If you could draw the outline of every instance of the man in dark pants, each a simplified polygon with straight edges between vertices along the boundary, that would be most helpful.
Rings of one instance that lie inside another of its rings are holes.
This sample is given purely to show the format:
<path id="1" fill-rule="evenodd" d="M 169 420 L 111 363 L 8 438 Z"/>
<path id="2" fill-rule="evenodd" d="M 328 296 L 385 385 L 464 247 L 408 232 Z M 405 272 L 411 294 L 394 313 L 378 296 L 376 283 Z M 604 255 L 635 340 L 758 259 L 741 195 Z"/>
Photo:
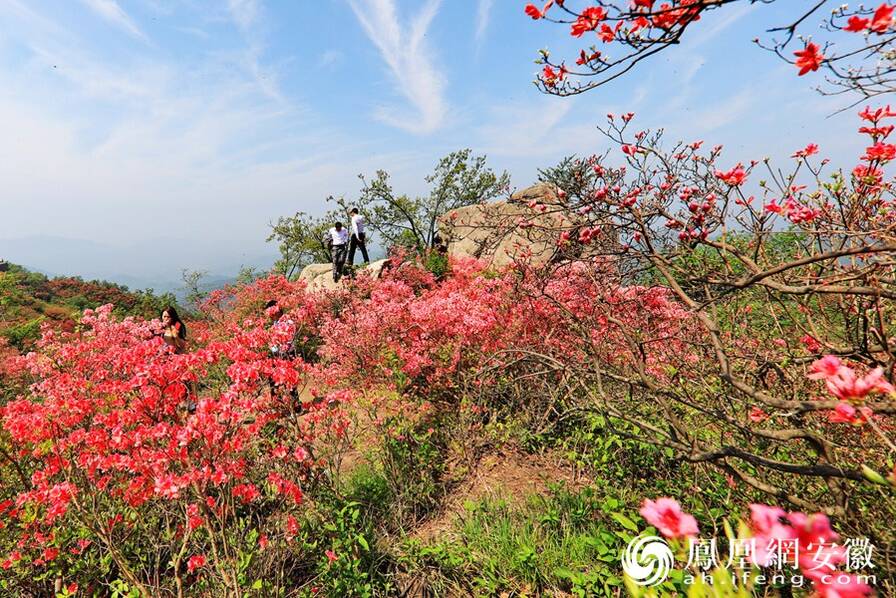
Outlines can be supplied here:
<path id="1" fill-rule="evenodd" d="M 341 222 L 336 222 L 334 226 L 329 231 L 327 240 L 333 263 L 333 280 L 338 283 L 343 273 L 346 260 L 347 247 L 348 243 L 348 232 L 343 226 Z"/>
<path id="2" fill-rule="evenodd" d="M 366 248 L 366 239 L 364 218 L 360 214 L 358 208 L 352 208 L 351 213 L 351 236 L 348 255 L 348 262 L 349 266 L 353 266 L 355 252 L 356 248 L 360 248 L 361 253 L 365 263 L 370 262 Z"/>

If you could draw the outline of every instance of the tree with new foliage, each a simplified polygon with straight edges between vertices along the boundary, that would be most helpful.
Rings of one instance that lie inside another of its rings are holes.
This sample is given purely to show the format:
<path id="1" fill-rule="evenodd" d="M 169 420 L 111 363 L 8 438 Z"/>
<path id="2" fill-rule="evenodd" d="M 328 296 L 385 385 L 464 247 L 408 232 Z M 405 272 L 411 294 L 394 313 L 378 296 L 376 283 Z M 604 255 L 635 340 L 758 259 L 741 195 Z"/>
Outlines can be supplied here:
<path id="1" fill-rule="evenodd" d="M 275 264 L 273 270 L 291 279 L 299 273 L 304 266 L 312 263 L 329 262 L 330 256 L 325 240 L 325 236 L 328 229 L 337 218 L 335 214 L 331 212 L 322 217 L 315 217 L 303 212 L 296 212 L 293 216 L 281 217 L 276 222 L 271 224 L 272 231 L 267 240 L 269 242 L 277 242 L 281 257 Z"/>
<path id="2" fill-rule="evenodd" d="M 451 210 L 491 200 L 507 192 L 510 181 L 507 172 L 497 174 L 486 165 L 486 156 L 475 156 L 469 148 L 449 153 L 440 160 L 433 171 L 425 180 L 431 187 L 428 195 L 412 197 L 406 194 L 397 194 L 393 188 L 388 172 L 379 169 L 372 179 L 359 174 L 362 184 L 360 196 L 354 204 L 342 197 L 328 199 L 335 202 L 346 212 L 354 205 L 367 219 L 368 227 L 378 234 L 387 247 L 399 246 L 422 252 L 435 245 L 438 232 L 438 218 Z"/>

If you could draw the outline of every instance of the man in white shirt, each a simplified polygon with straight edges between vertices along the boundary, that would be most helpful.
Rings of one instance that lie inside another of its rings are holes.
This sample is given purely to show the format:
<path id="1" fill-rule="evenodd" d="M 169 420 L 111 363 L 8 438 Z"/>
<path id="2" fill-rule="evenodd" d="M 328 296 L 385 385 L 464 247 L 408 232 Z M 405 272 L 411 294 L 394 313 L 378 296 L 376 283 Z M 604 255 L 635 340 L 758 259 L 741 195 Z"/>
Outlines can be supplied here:
<path id="1" fill-rule="evenodd" d="M 348 241 L 348 232 L 343 226 L 341 222 L 336 222 L 333 228 L 329 229 L 327 242 L 329 251 L 330 251 L 333 263 L 333 281 L 338 283 L 343 273 L 346 260 L 346 256 Z"/>
<path id="2" fill-rule="evenodd" d="M 366 248 L 366 244 L 365 223 L 364 218 L 359 212 L 358 208 L 352 208 L 351 213 L 351 236 L 348 255 L 348 264 L 352 267 L 356 248 L 360 248 L 365 264 L 370 262 Z"/>

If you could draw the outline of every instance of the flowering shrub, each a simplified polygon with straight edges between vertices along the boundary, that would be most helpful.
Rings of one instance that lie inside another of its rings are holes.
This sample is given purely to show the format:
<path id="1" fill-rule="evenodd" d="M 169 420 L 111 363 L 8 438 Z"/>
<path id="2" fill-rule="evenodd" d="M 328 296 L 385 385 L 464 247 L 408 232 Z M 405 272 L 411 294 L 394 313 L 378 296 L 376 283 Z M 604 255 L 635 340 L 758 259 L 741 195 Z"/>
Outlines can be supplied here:
<path id="1" fill-rule="evenodd" d="M 893 199 L 891 183 L 884 179 L 883 169 L 894 157 L 888 144 L 890 109 L 862 110 L 860 131 L 870 142 L 853 172 L 822 175 L 826 161 L 814 162 L 815 145 L 794 152 L 795 167 L 787 174 L 769 168 L 765 180 L 757 180 L 761 163 L 721 167 L 721 146 L 702 152 L 702 141 L 662 148 L 661 135 L 631 130 L 633 115 L 609 116 L 605 134 L 622 148 L 623 166 L 612 166 L 607 155 L 572 161 L 543 172 L 543 180 L 560 189 L 556 203 L 531 206 L 534 213 L 576 215 L 550 230 L 557 239 L 559 259 L 590 254 L 610 261 L 600 279 L 622 285 L 638 281 L 680 313 L 669 325 L 641 311 L 642 298 L 630 313 L 617 303 L 564 312 L 565 325 L 578 339 L 568 344 L 588 354 L 568 391 L 574 409 L 595 408 L 636 425 L 648 439 L 690 461 L 716 463 L 736 481 L 786 499 L 801 509 L 844 514 L 849 495 L 845 481 L 882 480 L 868 469 L 892 468 L 891 417 L 896 410 L 892 394 L 892 305 Z M 549 381 L 562 374 L 569 361 L 544 351 L 538 367 Z M 538 300 L 551 297 L 547 284 L 532 286 Z M 559 264 L 540 275 L 548 279 L 569 266 Z M 623 359 L 614 359 L 611 351 L 626 348 Z M 525 373 L 527 386 L 534 385 L 531 371 Z"/>
<path id="2" fill-rule="evenodd" d="M 645 500 L 640 511 L 646 521 L 657 528 L 666 538 L 675 539 L 694 537 L 698 532 L 698 526 L 696 520 L 693 516 L 683 512 L 678 502 L 668 497 L 661 497 L 655 500 Z"/>
<path id="3" fill-rule="evenodd" d="M 300 378 L 301 363 L 284 363 L 269 354 L 270 331 L 260 327 L 243 327 L 226 341 L 215 341 L 184 355 L 174 355 L 155 333 L 155 323 L 129 319 L 115 321 L 108 306 L 84 313 L 79 330 L 69 335 L 46 329 L 37 351 L 14 360 L 13 368 L 21 377 L 25 394 L 2 407 L 4 435 L 14 456 L 18 483 L 4 487 L 5 534 L 15 542 L 0 566 L 8 570 L 42 569 L 77 574 L 81 561 L 95 550 L 113 579 L 117 576 L 142 595 L 155 594 L 159 579 L 171 579 L 178 590 L 201 574 L 208 582 L 236 591 L 243 582 L 236 573 L 247 532 L 288 541 L 288 517 L 300 509 L 303 493 L 299 485 L 313 478 L 314 466 L 306 436 L 310 423 L 287 425 L 299 406 L 289 402 L 280 387 L 294 387 Z M 103 577 L 82 568 L 81 587 L 94 587 Z"/>

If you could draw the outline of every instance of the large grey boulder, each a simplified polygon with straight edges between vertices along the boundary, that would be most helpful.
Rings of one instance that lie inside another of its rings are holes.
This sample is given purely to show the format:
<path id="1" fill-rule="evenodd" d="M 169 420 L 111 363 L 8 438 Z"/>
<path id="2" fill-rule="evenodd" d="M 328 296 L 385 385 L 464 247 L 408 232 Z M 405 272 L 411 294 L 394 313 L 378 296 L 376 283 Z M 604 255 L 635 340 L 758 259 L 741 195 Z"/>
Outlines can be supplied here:
<path id="1" fill-rule="evenodd" d="M 310 264 L 304 267 L 299 276 L 299 280 L 306 281 L 308 289 L 330 289 L 337 288 L 337 284 L 333 282 L 332 273 L 333 264 L 322 263 L 317 264 Z"/>
<path id="2" fill-rule="evenodd" d="M 476 204 L 452 210 L 439 218 L 439 233 L 450 255 L 481 258 L 498 267 L 508 264 L 519 258 L 525 257 L 535 264 L 543 264 L 552 260 L 557 254 L 557 239 L 560 230 L 566 230 L 574 227 L 574 223 L 560 205 L 555 187 L 544 183 L 540 183 L 513 194 L 509 200 L 482 204 Z"/>
<path id="3" fill-rule="evenodd" d="M 333 281 L 332 263 L 320 263 L 318 264 L 310 264 L 303 269 L 299 276 L 299 280 L 306 281 L 308 290 L 334 290 L 340 288 L 347 277 L 342 277 L 339 283 Z M 363 275 L 379 278 L 385 265 L 388 260 L 383 259 L 372 262 L 370 264 L 360 267 L 356 272 L 356 276 Z"/>

